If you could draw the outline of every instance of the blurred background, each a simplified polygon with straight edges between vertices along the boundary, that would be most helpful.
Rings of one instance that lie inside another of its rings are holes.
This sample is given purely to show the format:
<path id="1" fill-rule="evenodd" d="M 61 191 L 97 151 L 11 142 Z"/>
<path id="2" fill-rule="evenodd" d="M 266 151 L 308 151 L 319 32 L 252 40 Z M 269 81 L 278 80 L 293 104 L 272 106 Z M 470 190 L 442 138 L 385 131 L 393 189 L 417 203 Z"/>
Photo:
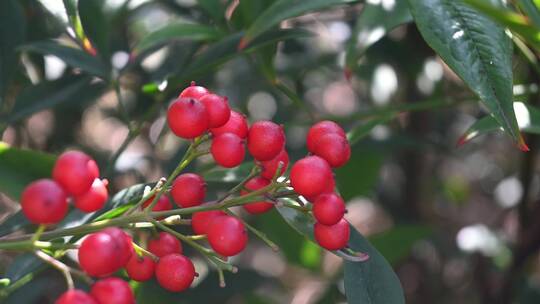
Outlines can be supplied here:
<path id="1" fill-rule="evenodd" d="M 333 6 L 282 22 L 281 27 L 292 32 L 274 32 L 238 51 L 239 32 L 247 28 L 273 0 L 227 1 L 161 0 L 106 0 L 102 11 L 80 16 L 83 26 L 94 23 L 94 29 L 84 31 L 101 42 L 92 44 L 77 29 L 77 19 L 65 12 L 71 1 L 45 0 L 4 0 L 0 7 L 0 32 L 18 36 L 13 45 L 0 39 L 1 55 L 11 70 L 10 86 L 3 86 L 4 99 L 0 106 L 0 140 L 12 146 L 58 154 L 69 148 L 81 149 L 95 157 L 110 183 L 111 194 L 135 184 L 155 181 L 171 172 L 187 147 L 187 142 L 177 138 L 167 129 L 165 117 L 166 106 L 191 80 L 229 98 L 230 106 L 246 114 L 251 122 L 267 118 L 284 125 L 287 136 L 287 148 L 294 161 L 306 155 L 305 135 L 312 122 L 329 118 L 345 126 L 354 145 L 350 163 L 336 172 L 338 188 L 347 202 L 347 218 L 387 259 L 399 275 L 408 303 L 493 303 L 493 298 L 505 292 L 520 303 L 540 303 L 540 261 L 534 240 L 540 228 L 535 222 L 539 214 L 523 212 L 516 206 L 531 204 L 540 198 L 540 181 L 535 160 L 536 138 L 527 138 L 533 152 L 522 154 L 506 136 L 497 133 L 480 137 L 461 147 L 455 147 L 460 137 L 477 118 L 485 114 L 469 91 L 424 42 L 411 20 L 405 0 L 371 0 L 366 3 Z M 240 267 L 239 274 L 226 274 L 227 288 L 219 289 L 216 274 L 194 253 L 198 277 L 195 288 L 182 295 L 167 294 L 152 283 L 136 289 L 144 303 L 176 301 L 190 303 L 345 303 L 341 259 L 323 250 L 293 231 L 275 211 L 257 217 L 243 216 L 282 247 L 277 254 L 253 236 L 247 250 L 232 261 Z M 65 288 L 62 276 L 52 269 L 40 273 L 6 299 L 6 303 L 50 303 Z M 249 164 L 227 173 L 204 158 L 190 168 L 204 173 L 209 183 L 209 200 L 219 196 L 249 171 Z M 517 55 L 514 61 L 515 93 L 521 100 L 538 99 L 536 82 L 527 65 Z M 21 266 L 15 254 L 0 251 L 0 272 L 14 273 Z M 7 218 L 20 208 L 13 197 L 0 193 L 0 218 Z M 519 234 L 519 221 L 526 218 L 533 224 L 529 234 Z M 74 56 L 54 49 L 59 46 L 78 50 Z M 75 55 L 85 54 L 83 62 Z"/>

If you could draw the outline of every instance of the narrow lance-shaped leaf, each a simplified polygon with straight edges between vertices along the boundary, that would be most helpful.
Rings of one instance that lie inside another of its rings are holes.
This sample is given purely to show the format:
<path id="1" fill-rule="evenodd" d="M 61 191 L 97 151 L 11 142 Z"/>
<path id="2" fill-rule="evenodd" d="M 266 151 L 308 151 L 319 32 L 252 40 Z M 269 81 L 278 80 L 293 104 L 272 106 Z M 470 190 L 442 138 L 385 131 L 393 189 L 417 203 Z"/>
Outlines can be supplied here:
<path id="1" fill-rule="evenodd" d="M 519 127 L 524 133 L 540 134 L 540 109 L 521 102 L 515 102 L 513 105 L 516 115 Z M 487 116 L 476 121 L 460 138 L 457 145 L 462 145 L 479 136 L 492 132 L 501 130 L 501 127 L 493 117 Z"/>
<path id="2" fill-rule="evenodd" d="M 93 45 L 93 46 L 97 48 L 100 55 L 103 58 L 107 64 L 109 63 L 110 47 L 109 35 L 111 31 L 109 21 L 105 13 L 105 0 L 94 0 L 88 1 L 83 0 L 78 2 L 79 15 L 85 35 L 89 38 Z"/>
<path id="3" fill-rule="evenodd" d="M 506 34 L 504 29 L 479 12 L 470 7 L 461 0 L 409 0 L 411 12 L 422 35 L 426 41 L 441 57 L 458 76 L 478 95 L 493 117 L 518 144 L 522 150 L 528 150 L 520 133 L 512 106 L 512 85 L 513 81 L 512 68 L 512 47 L 510 39 Z"/>
<path id="4" fill-rule="evenodd" d="M 540 27 L 540 10 L 535 4 L 532 0 L 519 0 L 518 3 L 520 7 L 527 15 L 533 22 L 537 27 Z"/>
<path id="5" fill-rule="evenodd" d="M 261 34 L 266 31 L 277 25 L 284 20 L 302 15 L 310 12 L 327 8 L 332 6 L 360 2 L 356 0 L 308 0 L 310 1 L 302 0 L 278 0 L 261 14 L 252 24 L 247 31 L 238 48 L 244 48 L 248 43 Z"/>

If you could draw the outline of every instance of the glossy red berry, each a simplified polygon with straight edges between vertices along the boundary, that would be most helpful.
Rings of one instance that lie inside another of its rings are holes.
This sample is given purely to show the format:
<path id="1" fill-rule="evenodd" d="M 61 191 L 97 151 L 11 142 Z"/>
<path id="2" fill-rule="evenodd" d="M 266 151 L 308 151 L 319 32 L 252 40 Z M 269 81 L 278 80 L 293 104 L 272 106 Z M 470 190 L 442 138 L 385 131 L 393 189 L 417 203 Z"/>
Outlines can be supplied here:
<path id="1" fill-rule="evenodd" d="M 226 213 L 220 210 L 212 210 L 199 212 L 194 213 L 191 220 L 191 225 L 193 230 L 195 234 L 200 235 L 207 234 L 209 227 L 213 222 L 215 218 L 226 215 Z"/>
<path id="2" fill-rule="evenodd" d="M 195 277 L 195 269 L 193 264 L 190 259 L 180 254 L 171 254 L 161 258 L 157 264 L 155 273 L 158 283 L 165 289 L 174 292 L 178 292 L 183 291 L 190 287 Z"/>
<path id="3" fill-rule="evenodd" d="M 246 138 L 248 133 L 248 124 L 245 116 L 237 112 L 231 110 L 229 120 L 222 126 L 217 128 L 213 128 L 210 130 L 214 137 L 226 133 L 231 133 L 235 134 L 241 138 Z"/>
<path id="4" fill-rule="evenodd" d="M 54 181 L 49 179 L 40 179 L 29 184 L 24 190 L 21 197 L 21 203 L 22 211 L 29 221 L 35 224 L 55 224 L 62 220 L 66 214 L 68 209 L 67 196 L 63 189 Z"/>
<path id="5" fill-rule="evenodd" d="M 132 290 L 127 282 L 119 278 L 113 277 L 97 281 L 91 288 L 90 294 L 97 300 L 99 304 L 135 304 L 135 298 Z"/>
<path id="6" fill-rule="evenodd" d="M 332 179 L 326 184 L 325 188 L 320 194 L 309 196 L 304 196 L 307 200 L 313 203 L 318 197 L 324 194 L 331 193 L 333 193 L 335 190 L 335 179 L 332 175 Z"/>
<path id="7" fill-rule="evenodd" d="M 274 158 L 283 150 L 285 143 L 285 135 L 281 126 L 270 121 L 259 121 L 254 123 L 249 130 L 247 144 L 248 149 L 251 155 L 256 159 L 260 161 L 266 161 Z"/>
<path id="8" fill-rule="evenodd" d="M 175 202 L 181 207 L 191 207 L 199 205 L 203 202 L 205 197 L 206 191 L 206 184 L 204 180 L 200 175 L 192 173 L 185 173 L 178 176 L 173 182 L 171 190 L 171 195 Z"/>
<path id="9" fill-rule="evenodd" d="M 134 280 L 139 282 L 143 282 L 149 280 L 153 277 L 156 263 L 150 257 L 146 256 L 139 256 L 134 254 L 128 262 L 125 268 L 127 272 L 129 277 Z"/>
<path id="10" fill-rule="evenodd" d="M 199 136 L 208 130 L 209 124 L 209 119 L 208 114 L 203 104 L 197 100 L 192 98 L 180 98 L 172 102 L 167 111 L 167 122 L 172 132 L 179 137 L 187 139 L 191 139 Z"/>
<path id="11" fill-rule="evenodd" d="M 265 201 L 258 201 L 260 202 L 255 202 L 243 205 L 244 209 L 248 212 L 252 214 L 259 214 L 264 213 L 270 210 L 275 205 L 271 202 Z M 245 195 L 251 192 L 262 188 L 270 184 L 270 180 L 259 176 L 260 177 L 255 177 L 251 179 L 244 185 L 247 190 L 242 190 L 240 195 Z"/>
<path id="12" fill-rule="evenodd" d="M 327 226 L 320 223 L 316 223 L 314 227 L 314 235 L 316 240 L 320 246 L 328 250 L 336 250 L 344 248 L 347 244 L 349 240 L 350 232 L 350 228 L 348 223 L 345 219 L 341 219 L 337 224 L 331 226 Z"/>
<path id="13" fill-rule="evenodd" d="M 330 133 L 332 134 L 327 134 L 320 137 L 316 148 L 314 154 L 319 156 L 327 161 L 331 166 L 335 168 L 340 167 L 347 163 L 350 158 L 351 154 L 351 149 L 347 139 L 335 133 Z"/>
<path id="14" fill-rule="evenodd" d="M 288 166 L 289 162 L 289 158 L 288 154 L 284 148 L 276 157 L 271 160 L 266 161 L 262 161 L 260 164 L 262 168 L 261 175 L 263 177 L 268 179 L 272 179 L 274 176 L 276 172 L 279 167 L 279 163 L 281 162 L 283 163 L 281 169 L 281 170 L 279 175 L 282 175 L 286 170 Z"/>
<path id="15" fill-rule="evenodd" d="M 161 195 L 157 202 L 152 209 L 152 211 L 166 211 L 171 210 L 173 206 L 169 199 L 167 195 Z M 143 208 L 147 208 L 153 201 L 155 196 L 153 196 L 147 200 L 143 203 Z"/>
<path id="16" fill-rule="evenodd" d="M 99 169 L 95 161 L 86 154 L 79 151 L 67 151 L 59 156 L 54 166 L 52 175 L 54 180 L 60 184 L 66 192 L 72 195 L 82 195 L 90 188 L 94 180 L 99 177 Z"/>
<path id="17" fill-rule="evenodd" d="M 94 298 L 87 293 L 81 290 L 75 289 L 70 289 L 72 290 L 68 290 L 61 295 L 55 302 L 55 304 L 99 304 Z"/>
<path id="18" fill-rule="evenodd" d="M 93 212 L 98 210 L 102 208 L 108 199 L 107 181 L 101 180 L 98 178 L 96 178 L 93 183 L 91 187 L 88 191 L 81 195 L 75 196 L 75 206 L 79 209 L 84 212 Z"/>
<path id="19" fill-rule="evenodd" d="M 245 149 L 244 140 L 239 137 L 235 134 L 231 133 L 225 133 L 217 136 L 212 140 L 211 148 L 210 151 L 216 163 L 223 167 L 228 168 L 232 168 L 237 166 L 241 164 L 244 159 L 245 155 Z"/>
<path id="20" fill-rule="evenodd" d="M 326 189 L 328 184 L 333 178 L 331 168 L 325 160 L 317 156 L 308 156 L 296 162 L 292 167 L 290 175 L 291 184 L 295 191 L 300 194 L 306 196 L 315 196 L 321 193 Z"/>
<path id="21" fill-rule="evenodd" d="M 209 227 L 207 235 L 209 243 L 213 250 L 219 254 L 225 256 L 233 256 L 241 252 L 247 246 L 248 236 L 244 224 L 237 218 L 230 216 L 215 217 L 213 224 Z"/>
<path id="22" fill-rule="evenodd" d="M 91 234 L 83 240 L 78 251 L 78 258 L 81 268 L 87 273 L 92 276 L 101 277 L 109 275 L 117 271 L 122 267 L 119 255 L 123 255 L 122 251 L 119 247 L 119 243 L 109 234 L 101 232 Z"/>
<path id="23" fill-rule="evenodd" d="M 132 238 L 127 233 L 120 229 L 115 227 L 108 227 L 100 232 L 110 235 L 116 243 L 117 257 L 118 268 L 124 267 L 133 255 L 135 254 L 132 242 Z"/>
<path id="24" fill-rule="evenodd" d="M 192 81 L 189 87 L 185 88 L 179 95 L 179 97 L 185 98 L 189 98 L 200 99 L 205 95 L 210 93 L 210 91 L 204 87 L 200 86 L 197 86 L 195 82 L 193 81 Z"/>
<path id="25" fill-rule="evenodd" d="M 200 99 L 201 103 L 204 105 L 209 117 L 209 128 L 215 128 L 223 126 L 229 120 L 231 111 L 228 104 L 226 97 L 222 97 L 218 95 L 214 94 L 207 94 Z"/>
<path id="26" fill-rule="evenodd" d="M 165 232 L 160 232 L 156 238 L 151 239 L 148 243 L 148 250 L 152 253 L 159 257 L 162 257 L 171 254 L 176 253 L 180 254 L 184 251 L 180 242 L 176 237 L 169 233 Z"/>
<path id="27" fill-rule="evenodd" d="M 345 204 L 342 198 L 338 195 L 334 193 L 326 193 L 318 196 L 313 205 L 313 214 L 316 220 L 320 223 L 324 225 L 334 225 L 338 223 L 343 217 L 345 213 Z"/>
<path id="28" fill-rule="evenodd" d="M 327 121 L 322 121 L 315 124 L 309 129 L 306 140 L 308 150 L 314 154 L 317 147 L 319 139 L 324 135 L 329 134 L 336 134 L 342 137 L 346 137 L 345 131 L 335 122 L 326 120 Z"/>

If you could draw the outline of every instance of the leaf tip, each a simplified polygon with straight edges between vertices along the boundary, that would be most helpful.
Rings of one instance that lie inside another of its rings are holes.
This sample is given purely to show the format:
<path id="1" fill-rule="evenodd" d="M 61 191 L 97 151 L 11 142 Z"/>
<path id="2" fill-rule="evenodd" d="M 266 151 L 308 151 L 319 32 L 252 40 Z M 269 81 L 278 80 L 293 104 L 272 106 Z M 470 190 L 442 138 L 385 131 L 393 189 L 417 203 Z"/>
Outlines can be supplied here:
<path id="1" fill-rule="evenodd" d="M 524 139 L 522 135 L 520 135 L 518 141 L 518 145 L 519 149 L 523 152 L 529 152 L 530 150 L 530 149 L 527 144 L 526 144 Z"/>
<path id="2" fill-rule="evenodd" d="M 248 44 L 249 43 L 248 39 L 245 38 L 247 37 L 243 37 L 240 41 L 238 45 L 238 51 L 240 51 L 244 49 L 245 49 L 245 48 Z"/>
<path id="3" fill-rule="evenodd" d="M 456 147 L 459 148 L 461 147 L 468 142 L 469 139 L 467 135 L 469 134 L 463 134 L 458 140 L 456 144 Z"/>

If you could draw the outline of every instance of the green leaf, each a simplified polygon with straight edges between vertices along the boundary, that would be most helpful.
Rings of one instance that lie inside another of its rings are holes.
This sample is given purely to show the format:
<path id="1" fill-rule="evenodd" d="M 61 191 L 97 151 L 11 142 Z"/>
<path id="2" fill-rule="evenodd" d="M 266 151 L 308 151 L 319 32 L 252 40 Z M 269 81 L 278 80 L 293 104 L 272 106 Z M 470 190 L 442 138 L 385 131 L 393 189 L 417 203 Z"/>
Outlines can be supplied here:
<path id="1" fill-rule="evenodd" d="M 397 225 L 391 229 L 380 234 L 369 237 L 369 241 L 377 248 L 390 264 L 394 264 L 398 262 L 409 254 L 412 247 L 416 242 L 427 237 L 432 234 L 432 230 L 428 227 L 423 225 Z"/>
<path id="2" fill-rule="evenodd" d="M 350 160 L 347 165 L 339 168 L 336 171 L 336 181 L 341 195 L 347 200 L 354 198 L 352 197 L 364 196 L 372 194 L 379 176 L 381 167 L 386 156 L 380 151 L 360 145 L 353 147 Z M 362 171 L 362 175 L 358 173 Z"/>
<path id="3" fill-rule="evenodd" d="M 365 253 L 369 255 L 369 260 L 362 262 L 354 262 L 345 260 L 345 290 L 347 297 L 349 303 L 394 304 L 405 303 L 402 288 L 399 280 L 390 265 L 385 259 L 355 228 L 351 226 L 351 233 L 349 245 L 354 251 Z M 312 216 L 294 209 L 285 207 L 277 207 L 279 212 L 290 225 L 310 240 L 314 242 L 313 230 L 313 226 L 315 222 Z M 332 252 L 341 256 L 345 253 L 340 250 Z"/>
<path id="4" fill-rule="evenodd" d="M 519 6 L 527 15 L 537 27 L 540 27 L 540 11 L 539 9 L 532 0 L 519 0 L 518 2 Z"/>
<path id="5" fill-rule="evenodd" d="M 11 215 L 1 223 L 0 224 L 0 237 L 7 235 L 20 230 L 32 224 L 27 220 L 27 219 L 22 212 L 23 211 L 17 211 L 17 212 Z"/>
<path id="6" fill-rule="evenodd" d="M 346 57 L 346 67 L 350 69 L 355 67 L 359 58 L 364 54 L 367 49 L 385 36 L 389 32 L 397 26 L 413 21 L 406 1 L 395 1 L 393 6 L 389 6 L 382 1 L 379 2 L 367 2 L 364 6 L 357 21 L 353 32 L 347 46 Z"/>
<path id="7" fill-rule="evenodd" d="M 216 22 L 219 23 L 224 23 L 225 19 L 225 14 L 226 8 L 222 1 L 218 0 L 197 0 L 198 5 Z"/>
<path id="8" fill-rule="evenodd" d="M 78 68 L 91 74 L 107 80 L 109 74 L 107 66 L 103 64 L 103 62 L 97 58 L 79 49 L 63 45 L 53 41 L 43 41 L 24 45 L 20 47 L 21 50 L 39 53 L 45 55 L 53 55 L 59 58 L 69 65 Z"/>
<path id="9" fill-rule="evenodd" d="M 106 64 L 109 65 L 110 45 L 109 36 L 111 31 L 109 21 L 105 13 L 105 0 L 97 0 L 87 1 L 83 0 L 78 2 L 78 7 L 81 23 L 85 33 L 92 43 L 97 49 L 100 56 L 104 59 Z"/>
<path id="10" fill-rule="evenodd" d="M 409 0 L 411 12 L 420 31 L 425 40 L 480 98 L 491 114 L 504 129 L 519 145 L 523 149 L 524 143 L 519 130 L 512 106 L 513 99 L 512 90 L 513 79 L 512 72 L 512 47 L 510 38 L 506 34 L 504 29 L 460 0 Z"/>
<path id="11" fill-rule="evenodd" d="M 80 104 L 90 100 L 94 100 L 103 93 L 105 86 L 103 82 L 93 82 L 91 77 L 75 77 L 71 76 L 53 81 L 40 83 L 36 85 L 27 87 L 17 97 L 15 105 L 11 113 L 4 118 L 7 123 L 12 123 L 25 118 L 37 112 L 63 104 L 68 103 L 73 103 Z"/>
<path id="12" fill-rule="evenodd" d="M 234 168 L 224 168 L 217 166 L 203 173 L 203 176 L 206 182 L 211 182 L 236 183 L 240 182 L 247 176 L 248 176 L 254 165 L 254 162 L 246 162 Z"/>
<path id="13" fill-rule="evenodd" d="M 194 41 L 213 41 L 218 39 L 223 35 L 220 31 L 213 27 L 199 24 L 181 23 L 171 23 L 143 37 L 139 43 L 135 47 L 135 52 L 142 52 L 148 49 L 152 49 L 171 41 L 183 39 L 188 39 Z"/>
<path id="14" fill-rule="evenodd" d="M 380 118 L 373 119 L 361 124 L 347 132 L 347 138 L 349 141 L 351 146 L 355 144 L 368 135 L 369 135 L 372 130 L 377 126 L 389 122 L 396 117 L 393 115 L 387 115 Z"/>
<path id="15" fill-rule="evenodd" d="M 332 6 L 356 3 L 356 0 L 312 0 L 308 1 L 302 0 L 278 0 L 261 14 L 252 24 L 248 29 L 242 42 L 241 46 L 245 45 L 263 33 L 287 19 L 299 16 L 310 12 L 324 9 Z"/>
<path id="16" fill-rule="evenodd" d="M 515 102 L 514 107 L 519 127 L 523 132 L 535 134 L 540 134 L 540 109 L 521 102 Z M 462 136 L 458 141 L 458 145 L 462 145 L 479 136 L 492 132 L 501 130 L 500 126 L 494 118 L 487 116 L 476 121 Z"/>
<path id="17" fill-rule="evenodd" d="M 126 212 L 129 208 L 138 202 L 144 195 L 144 191 L 146 187 L 150 187 L 150 190 L 154 186 L 153 182 L 148 184 L 137 184 L 130 187 L 122 190 L 113 196 L 106 204 L 106 205 L 96 214 L 100 216 L 94 217 L 96 221 L 114 218 L 119 216 Z"/>
<path id="18" fill-rule="evenodd" d="M 3 103 L 3 97 L 15 70 L 18 61 L 15 52 L 16 47 L 24 42 L 26 31 L 26 22 L 23 10 L 18 0 L 2 0 L 0 3 L 0 83 L 0 107 Z"/>
<path id="19" fill-rule="evenodd" d="M 51 155 L 35 151 L 22 149 L 11 147 L 4 142 L 0 142 L 0 190 L 13 199 L 18 200 L 19 196 L 26 185 L 35 180 L 42 178 L 47 178 L 51 176 L 52 168 L 54 164 L 55 157 Z"/>

